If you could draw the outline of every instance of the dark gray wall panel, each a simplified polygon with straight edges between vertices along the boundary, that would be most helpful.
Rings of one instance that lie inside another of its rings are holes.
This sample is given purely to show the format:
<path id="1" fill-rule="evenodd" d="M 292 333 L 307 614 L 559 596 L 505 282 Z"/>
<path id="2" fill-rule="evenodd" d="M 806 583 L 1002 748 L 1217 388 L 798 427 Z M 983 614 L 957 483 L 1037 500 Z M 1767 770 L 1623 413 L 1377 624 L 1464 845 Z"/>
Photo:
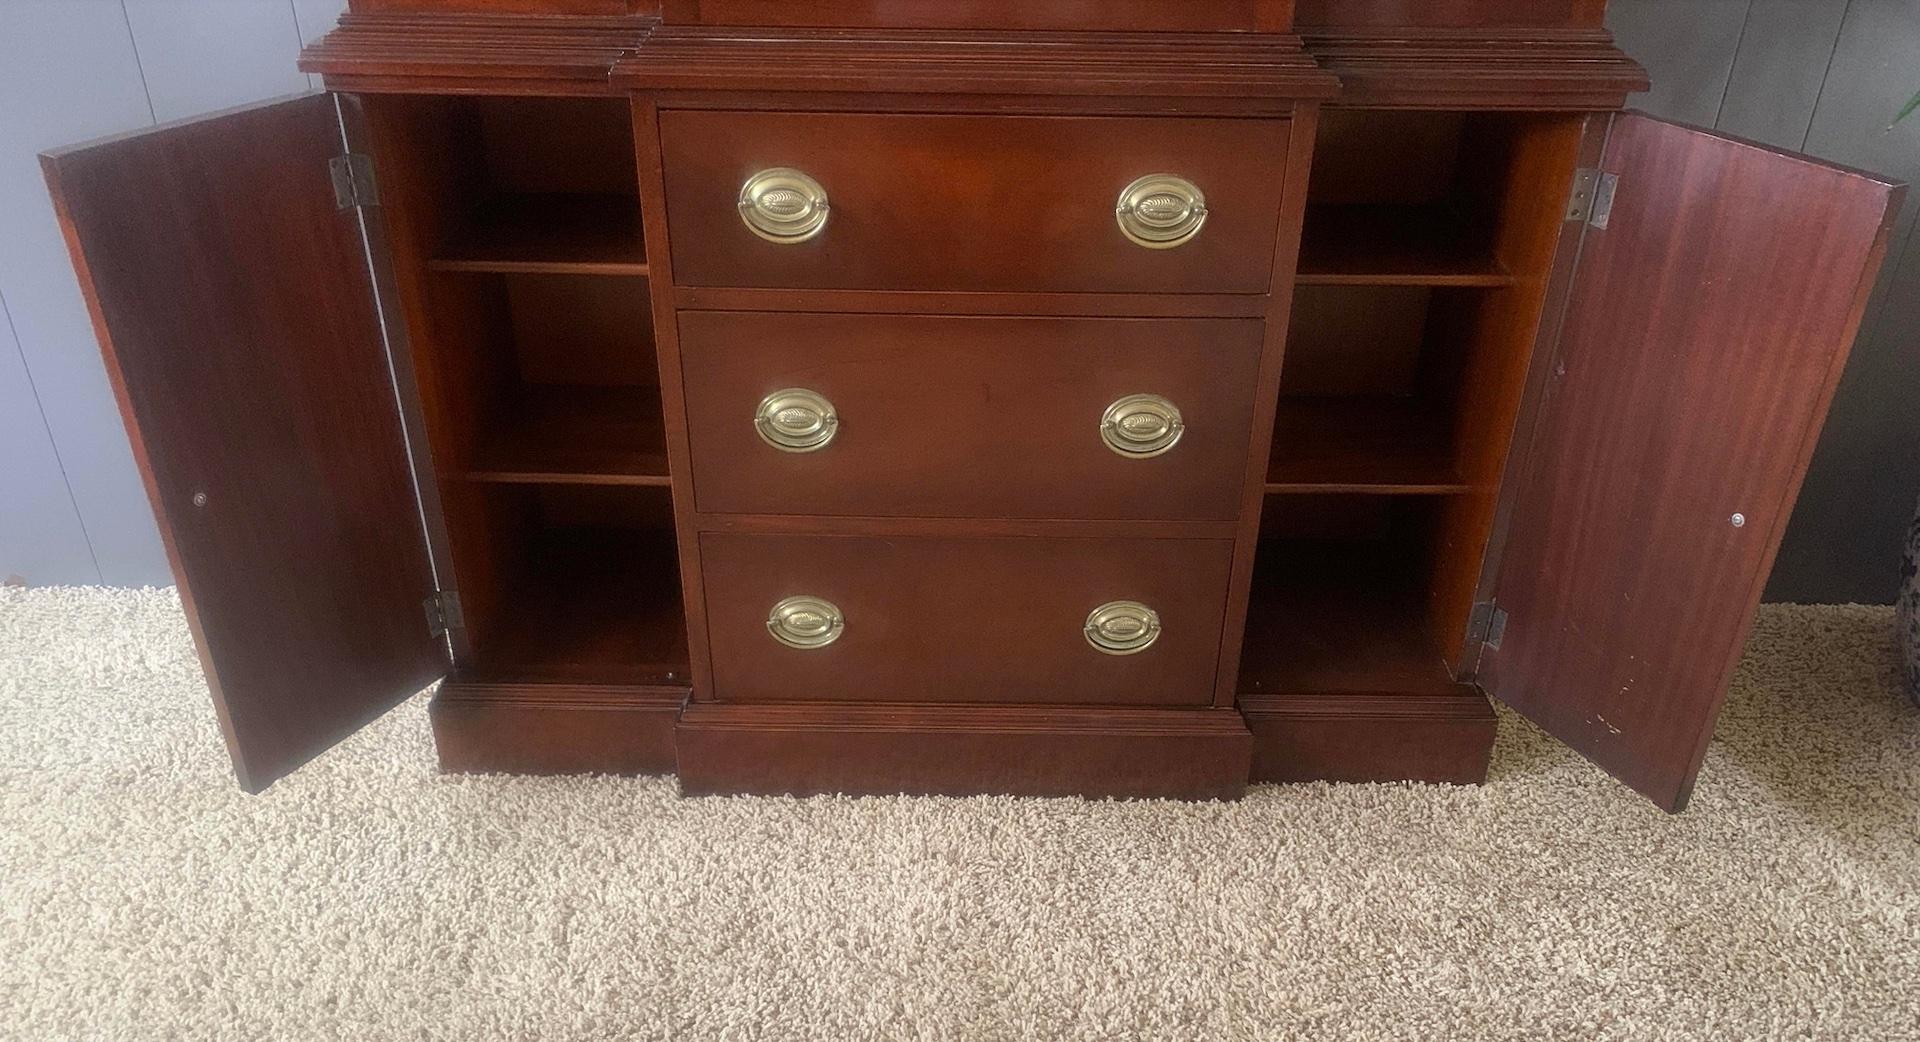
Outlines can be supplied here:
<path id="1" fill-rule="evenodd" d="M 1915 233 L 1917 206 L 1910 197 L 1885 275 L 1840 388 L 1768 590 L 1770 599 L 1815 602 L 1850 601 L 1887 604 L 1896 596 L 1899 547 L 1920 490 L 1920 238 Z M 1920 117 L 1889 128 L 1900 106 L 1920 88 L 1920 0 L 1851 0 L 1807 139 L 1807 152 L 1920 183 Z"/>
<path id="2" fill-rule="evenodd" d="M 1753 0 L 1717 125 L 1718 130 L 1796 151 L 1804 148 L 1846 12 L 1846 0 Z"/>
<path id="3" fill-rule="evenodd" d="M 1652 91 L 1637 98 L 1633 104 L 1663 118 L 1706 127 L 1715 126 L 1731 78 L 1751 0 L 1612 0 L 1607 20 L 1621 47 L 1647 67 L 1652 79 Z"/>

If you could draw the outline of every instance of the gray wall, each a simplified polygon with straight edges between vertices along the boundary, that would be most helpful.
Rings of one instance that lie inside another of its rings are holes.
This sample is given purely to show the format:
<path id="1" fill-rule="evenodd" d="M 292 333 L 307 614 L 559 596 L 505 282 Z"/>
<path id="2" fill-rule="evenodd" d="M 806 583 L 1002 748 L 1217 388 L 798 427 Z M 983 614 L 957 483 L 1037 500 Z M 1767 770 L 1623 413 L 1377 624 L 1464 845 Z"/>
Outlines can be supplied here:
<path id="1" fill-rule="evenodd" d="M 293 65 L 302 41 L 329 29 L 345 0 L 0 0 L 0 311 L 6 322 L 0 329 L 0 580 L 18 578 L 33 583 L 171 583 L 163 552 L 42 181 L 36 155 L 46 148 L 314 87 Z"/>
<path id="2" fill-rule="evenodd" d="M 0 576 L 46 583 L 158 583 L 168 581 L 165 562 L 33 158 L 39 149 L 306 88 L 292 61 L 299 44 L 328 28 L 344 0 L 0 0 L 0 282 Z M 1920 87 L 1920 0 L 1615 0 L 1610 22 L 1627 50 L 1650 66 L 1657 87 L 1638 103 L 1654 113 L 1920 181 L 1920 118 L 1891 132 L 1886 125 L 1902 100 Z M 1910 205 L 1768 592 L 1774 599 L 1890 601 L 1896 548 L 1920 484 L 1920 243 Z"/>

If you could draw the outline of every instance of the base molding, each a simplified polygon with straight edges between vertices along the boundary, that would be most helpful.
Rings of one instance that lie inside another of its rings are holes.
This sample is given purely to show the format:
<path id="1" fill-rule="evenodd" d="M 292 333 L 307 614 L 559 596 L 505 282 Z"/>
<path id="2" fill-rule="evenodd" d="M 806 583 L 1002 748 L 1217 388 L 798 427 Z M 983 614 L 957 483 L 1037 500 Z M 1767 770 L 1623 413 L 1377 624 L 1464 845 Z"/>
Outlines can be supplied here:
<path id="1" fill-rule="evenodd" d="M 1406 781 L 1470 784 L 1484 783 L 1497 730 L 1497 718 L 1485 696 L 1473 688 L 1462 685 L 1458 694 L 1336 694 L 1240 695 L 1239 704 L 1253 737 L 1252 782 L 1373 782 Z"/>
<path id="2" fill-rule="evenodd" d="M 1336 694 L 1242 695 L 1239 710 L 1038 706 L 695 703 L 683 687 L 572 685 L 454 679 L 445 681 L 428 708 L 442 770 L 450 773 L 605 774 L 679 774 L 683 794 L 897 794 L 1237 798 L 1250 782 L 1430 782 L 1474 784 L 1484 782 L 1498 723 L 1486 698 L 1468 686 L 1457 694 Z"/>
<path id="3" fill-rule="evenodd" d="M 567 774 L 571 773 L 672 774 L 676 765 L 673 731 L 679 712 L 689 693 L 685 687 L 573 685 L 467 680 L 456 676 L 444 682 L 428 707 L 441 770 L 451 773 Z"/>
<path id="4" fill-rule="evenodd" d="M 682 792 L 688 794 L 1027 795 L 1233 799 L 1245 791 L 1253 738 L 1235 711 L 1024 706 L 688 703 L 676 731 Z"/>

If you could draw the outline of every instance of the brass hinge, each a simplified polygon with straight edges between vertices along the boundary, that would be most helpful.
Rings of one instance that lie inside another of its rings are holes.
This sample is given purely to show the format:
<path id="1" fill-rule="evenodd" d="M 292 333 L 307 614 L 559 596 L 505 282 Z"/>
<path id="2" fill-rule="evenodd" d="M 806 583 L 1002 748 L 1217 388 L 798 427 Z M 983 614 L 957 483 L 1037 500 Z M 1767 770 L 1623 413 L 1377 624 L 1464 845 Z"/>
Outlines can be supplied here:
<path id="1" fill-rule="evenodd" d="M 378 206 L 380 202 L 378 184 L 371 158 L 365 154 L 349 153 L 329 159 L 329 168 L 337 206 L 340 210 Z"/>
<path id="2" fill-rule="evenodd" d="M 1508 613 L 1490 600 L 1474 604 L 1470 617 L 1470 637 L 1487 649 L 1499 650 L 1508 621 Z"/>
<path id="3" fill-rule="evenodd" d="M 465 624 L 457 591 L 436 591 L 424 600 L 423 604 L 431 637 L 445 636 L 451 629 L 462 628 Z"/>
<path id="4" fill-rule="evenodd" d="M 1592 227 L 1603 230 L 1608 228 L 1619 185 L 1619 176 L 1592 168 L 1580 168 L 1576 173 L 1566 219 L 1570 221 L 1583 221 Z"/>

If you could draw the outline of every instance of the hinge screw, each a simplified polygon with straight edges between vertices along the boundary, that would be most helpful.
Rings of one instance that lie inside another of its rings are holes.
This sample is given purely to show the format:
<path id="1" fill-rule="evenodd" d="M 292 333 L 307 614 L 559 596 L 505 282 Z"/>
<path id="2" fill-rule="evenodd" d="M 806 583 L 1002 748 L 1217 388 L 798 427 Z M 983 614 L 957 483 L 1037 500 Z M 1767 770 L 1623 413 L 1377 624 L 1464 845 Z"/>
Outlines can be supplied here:
<path id="1" fill-rule="evenodd" d="M 1731 516 L 1730 521 L 1733 527 L 1740 528 L 1746 526 L 1747 520 L 1744 514 L 1736 512 Z"/>
<path id="2" fill-rule="evenodd" d="M 191 500 L 193 505 L 198 508 L 204 508 L 208 502 L 208 495 L 203 491 L 196 491 L 192 496 Z"/>

